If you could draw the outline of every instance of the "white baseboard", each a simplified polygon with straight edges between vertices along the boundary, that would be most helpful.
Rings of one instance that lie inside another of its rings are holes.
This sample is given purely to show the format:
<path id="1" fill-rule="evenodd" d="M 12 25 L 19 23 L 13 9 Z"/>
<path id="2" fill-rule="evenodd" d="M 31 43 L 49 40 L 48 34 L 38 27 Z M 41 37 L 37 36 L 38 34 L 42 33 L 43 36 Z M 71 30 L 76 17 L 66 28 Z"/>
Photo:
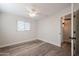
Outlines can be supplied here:
<path id="1" fill-rule="evenodd" d="M 14 42 L 9 44 L 1 45 L 0 48 L 7 47 L 5 46 L 10 46 L 22 43 L 27 42 L 34 40 L 37 40 L 35 38 L 33 39 L 34 38 L 27 40 L 18 42 Z"/>
<path id="2" fill-rule="evenodd" d="M 22 43 L 31 41 L 36 40 L 36 39 L 37 38 L 33 38 L 28 40 L 18 42 L 14 42 L 9 44 L 1 45 L 0 48 L 2 48 L 8 46 L 14 45 Z M 38 40 L 40 40 L 51 44 L 55 45 L 59 47 L 61 47 L 61 45 L 59 44 L 53 43 L 55 42 L 50 42 L 40 38 L 37 39 Z"/>
<path id="3" fill-rule="evenodd" d="M 50 42 L 46 40 L 40 38 L 38 39 L 48 43 L 55 45 L 59 47 L 61 47 L 61 44 L 57 44 L 53 42 Z"/>

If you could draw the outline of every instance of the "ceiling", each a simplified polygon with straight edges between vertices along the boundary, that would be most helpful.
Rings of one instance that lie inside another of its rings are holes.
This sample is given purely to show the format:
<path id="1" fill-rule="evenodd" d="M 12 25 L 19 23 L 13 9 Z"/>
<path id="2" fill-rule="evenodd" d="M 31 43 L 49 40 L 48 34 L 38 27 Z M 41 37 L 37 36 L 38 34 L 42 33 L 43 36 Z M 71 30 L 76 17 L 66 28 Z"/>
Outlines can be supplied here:
<path id="1" fill-rule="evenodd" d="M 66 8 L 71 6 L 71 4 L 67 3 L 7 3 L 5 4 L 0 4 L 0 12 L 6 12 L 15 14 L 21 16 L 30 18 L 28 15 L 27 7 L 28 8 L 34 7 L 32 8 L 37 9 L 38 9 L 39 13 L 38 12 L 38 16 L 32 18 L 35 19 L 42 19 L 48 17 L 57 13 L 61 11 Z"/>

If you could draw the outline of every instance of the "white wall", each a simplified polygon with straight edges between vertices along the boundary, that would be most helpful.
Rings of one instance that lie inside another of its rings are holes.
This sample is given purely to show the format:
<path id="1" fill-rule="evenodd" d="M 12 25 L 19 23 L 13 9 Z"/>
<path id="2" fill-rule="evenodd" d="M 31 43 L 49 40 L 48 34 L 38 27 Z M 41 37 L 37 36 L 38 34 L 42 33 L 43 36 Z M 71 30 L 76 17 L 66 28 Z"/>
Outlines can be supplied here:
<path id="1" fill-rule="evenodd" d="M 34 40 L 36 37 L 36 22 L 31 20 L 31 19 L 26 18 L 15 15 L 8 13 L 0 13 L 0 37 L 1 35 L 0 40 L 0 47 L 11 45 L 23 42 L 28 42 L 26 41 Z M 15 29 L 17 29 L 16 24 L 17 26 L 16 21 L 18 21 L 19 20 L 25 20 L 31 23 L 31 29 L 32 30 L 23 32 L 19 32 Z"/>
<path id="2" fill-rule="evenodd" d="M 29 19 L 22 17 L 10 14 L 11 13 L 4 13 L 0 14 L 0 18 L 1 26 L 0 25 L 1 29 L 0 37 L 1 35 L 0 40 L 0 47 L 14 44 L 22 42 L 26 42 L 34 39 L 39 39 L 47 42 L 58 46 L 61 46 L 61 33 L 60 35 L 61 31 L 61 27 L 60 23 L 61 25 L 60 21 L 61 17 L 70 13 L 71 9 L 70 11 L 70 8 L 67 8 L 62 11 L 59 11 L 59 13 L 55 13 L 57 14 L 51 16 L 48 18 L 43 19 L 36 21 L 33 20 L 32 22 L 32 19 Z M 16 31 L 16 21 L 18 20 L 26 20 L 30 22 L 32 27 L 31 31 L 21 32 Z"/>
<path id="3" fill-rule="evenodd" d="M 71 12 L 71 8 L 70 7 L 63 10 L 62 8 L 62 11 L 59 11 L 59 13 L 55 13 L 57 14 L 51 16 L 51 17 L 39 20 L 38 23 L 38 28 L 39 26 L 38 31 L 38 39 L 42 40 L 55 45 L 60 46 L 61 46 L 61 39 L 62 41 L 61 36 L 61 22 L 60 21 L 62 16 L 64 16 L 70 13 Z"/>
<path id="4" fill-rule="evenodd" d="M 1 38 L 1 21 L 0 21 L 0 38 Z M 0 13 L 1 14 L 1 13 Z M 1 20 L 1 19 L 0 19 Z"/>

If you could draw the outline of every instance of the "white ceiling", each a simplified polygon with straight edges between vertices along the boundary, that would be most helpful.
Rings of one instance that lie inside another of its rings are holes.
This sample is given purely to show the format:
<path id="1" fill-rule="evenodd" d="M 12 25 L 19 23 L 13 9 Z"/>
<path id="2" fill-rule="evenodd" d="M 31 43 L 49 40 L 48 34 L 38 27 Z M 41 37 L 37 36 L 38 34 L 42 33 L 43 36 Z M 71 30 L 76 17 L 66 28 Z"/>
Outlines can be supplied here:
<path id="1" fill-rule="evenodd" d="M 53 15 L 61 11 L 66 8 L 71 6 L 71 4 L 67 3 L 35 3 L 37 4 L 33 3 L 9 3 L 7 4 L 0 4 L 0 11 L 3 12 L 13 13 L 14 14 L 25 17 L 29 17 L 27 12 L 27 8 L 29 8 L 33 7 L 34 9 L 38 9 L 39 11 L 39 12 L 38 16 L 37 16 L 32 19 L 40 19 L 45 18 L 49 16 Z"/>

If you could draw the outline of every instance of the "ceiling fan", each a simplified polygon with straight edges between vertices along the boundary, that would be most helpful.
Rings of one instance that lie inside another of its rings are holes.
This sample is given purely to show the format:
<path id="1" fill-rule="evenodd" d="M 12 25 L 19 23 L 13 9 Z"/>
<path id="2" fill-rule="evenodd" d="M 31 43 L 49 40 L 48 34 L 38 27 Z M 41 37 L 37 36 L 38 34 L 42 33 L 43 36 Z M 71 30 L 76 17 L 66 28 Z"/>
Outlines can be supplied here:
<path id="1" fill-rule="evenodd" d="M 39 11 L 38 9 L 32 7 L 30 8 L 26 8 L 27 11 L 29 16 L 32 17 L 34 17 L 38 15 Z"/>

